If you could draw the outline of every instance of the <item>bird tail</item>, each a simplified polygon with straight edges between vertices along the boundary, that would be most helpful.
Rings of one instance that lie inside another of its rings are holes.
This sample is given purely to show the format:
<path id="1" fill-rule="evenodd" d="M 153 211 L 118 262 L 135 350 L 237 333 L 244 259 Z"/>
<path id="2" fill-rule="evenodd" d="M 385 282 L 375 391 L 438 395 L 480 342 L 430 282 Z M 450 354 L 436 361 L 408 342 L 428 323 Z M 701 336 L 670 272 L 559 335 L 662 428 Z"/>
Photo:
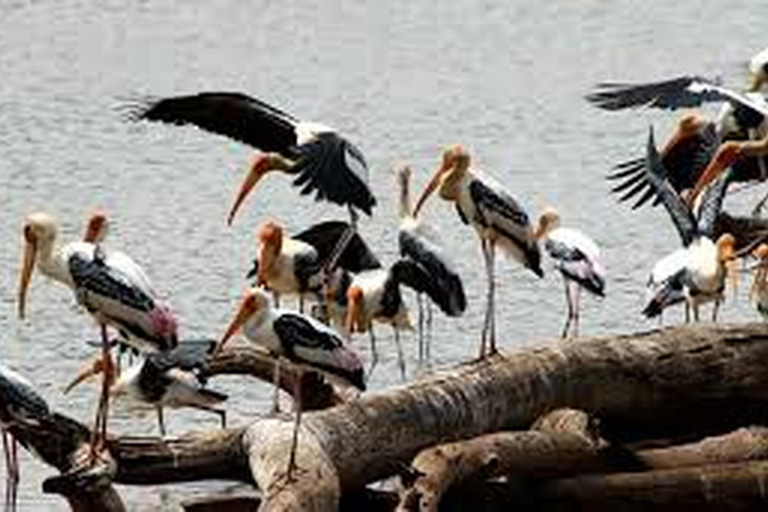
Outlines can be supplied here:
<path id="1" fill-rule="evenodd" d="M 650 299 L 644 308 L 642 312 L 647 318 L 653 318 L 660 315 L 665 308 L 683 301 L 685 297 L 684 293 L 680 290 L 674 289 L 668 285 L 663 285 L 655 291 Z"/>

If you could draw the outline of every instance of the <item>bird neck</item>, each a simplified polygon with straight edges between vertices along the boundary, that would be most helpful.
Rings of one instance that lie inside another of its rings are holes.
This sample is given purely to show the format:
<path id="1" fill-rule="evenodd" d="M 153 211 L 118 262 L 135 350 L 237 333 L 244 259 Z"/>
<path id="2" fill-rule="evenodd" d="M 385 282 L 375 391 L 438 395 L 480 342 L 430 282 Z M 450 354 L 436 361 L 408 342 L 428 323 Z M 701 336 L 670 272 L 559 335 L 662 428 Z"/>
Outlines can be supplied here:
<path id="1" fill-rule="evenodd" d="M 71 278 L 68 269 L 68 255 L 66 249 L 72 244 L 62 247 L 55 247 L 55 239 L 47 239 L 39 243 L 37 250 L 37 265 L 41 273 L 52 279 L 66 284 L 71 285 Z"/>

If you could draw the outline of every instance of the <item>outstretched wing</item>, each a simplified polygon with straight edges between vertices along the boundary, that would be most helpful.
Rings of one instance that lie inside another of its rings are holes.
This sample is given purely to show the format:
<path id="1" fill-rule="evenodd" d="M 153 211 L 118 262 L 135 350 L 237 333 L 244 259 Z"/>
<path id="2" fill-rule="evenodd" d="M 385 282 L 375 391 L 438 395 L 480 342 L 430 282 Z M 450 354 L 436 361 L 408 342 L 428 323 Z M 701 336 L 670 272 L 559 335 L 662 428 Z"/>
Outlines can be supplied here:
<path id="1" fill-rule="evenodd" d="M 194 95 L 179 96 L 147 101 L 137 106 L 134 110 L 131 117 L 136 120 L 158 121 L 178 125 L 192 124 L 204 130 L 231 138 L 264 151 L 275 151 L 282 152 L 294 146 L 297 140 L 295 129 L 298 121 L 290 115 L 255 98 L 236 92 L 205 92 Z"/>
<path id="2" fill-rule="evenodd" d="M 629 108 L 645 106 L 673 110 L 679 108 L 697 107 L 706 102 L 730 101 L 743 107 L 764 115 L 768 115 L 768 105 L 749 96 L 721 86 L 715 81 L 695 76 L 685 76 L 657 82 L 636 84 L 618 83 L 602 83 L 597 86 L 597 90 L 586 96 L 587 101 L 602 109 L 609 110 L 619 110 Z"/>
<path id="3" fill-rule="evenodd" d="M 697 233 L 697 227 L 694 219 L 689 209 L 685 204 L 666 178 L 667 174 L 655 145 L 652 126 L 649 131 L 645 171 L 646 178 L 658 195 L 669 214 L 680 236 L 684 246 L 689 245 Z"/>

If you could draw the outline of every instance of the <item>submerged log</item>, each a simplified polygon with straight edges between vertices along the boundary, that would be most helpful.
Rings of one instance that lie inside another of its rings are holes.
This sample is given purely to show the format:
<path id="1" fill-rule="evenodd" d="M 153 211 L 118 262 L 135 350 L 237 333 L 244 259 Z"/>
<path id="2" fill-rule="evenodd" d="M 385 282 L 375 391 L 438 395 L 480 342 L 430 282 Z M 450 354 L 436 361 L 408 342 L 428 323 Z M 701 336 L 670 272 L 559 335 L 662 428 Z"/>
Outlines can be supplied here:
<path id="1" fill-rule="evenodd" d="M 365 484 L 396 474 L 420 451 L 428 447 L 499 431 L 526 429 L 545 412 L 564 407 L 578 408 L 599 419 L 603 436 L 618 441 L 648 438 L 697 438 L 768 420 L 768 328 L 763 323 L 738 326 L 698 326 L 670 328 L 632 335 L 584 339 L 496 356 L 484 361 L 474 362 L 411 385 L 369 394 L 333 408 L 310 412 L 303 416 L 297 460 L 301 469 L 290 483 L 280 478 L 285 469 L 293 422 L 274 419 L 254 421 L 242 435 L 242 448 L 254 481 L 265 494 L 261 510 L 337 510 L 341 493 L 360 490 Z M 215 454 L 207 454 L 208 459 L 197 470 L 201 478 L 213 477 L 208 464 L 224 467 Z M 151 449 L 158 457 L 155 468 L 171 464 L 177 453 L 164 453 L 155 446 Z M 120 457 L 112 452 L 121 475 Z M 184 479 L 194 478 L 194 471 L 188 470 Z M 238 447 L 228 457 L 240 457 Z M 197 458 L 186 461 L 191 469 Z M 201 445 L 211 444 L 201 436 Z M 227 442 L 237 443 L 236 435 Z"/>

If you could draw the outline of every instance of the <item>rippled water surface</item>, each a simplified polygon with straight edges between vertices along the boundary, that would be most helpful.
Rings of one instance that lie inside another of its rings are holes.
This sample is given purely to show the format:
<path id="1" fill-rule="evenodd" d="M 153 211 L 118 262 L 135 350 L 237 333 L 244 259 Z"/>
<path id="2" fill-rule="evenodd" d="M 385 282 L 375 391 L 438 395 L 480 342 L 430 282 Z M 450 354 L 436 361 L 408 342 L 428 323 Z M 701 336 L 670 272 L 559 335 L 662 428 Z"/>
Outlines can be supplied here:
<path id="1" fill-rule="evenodd" d="M 0 2 L 0 312 L 5 329 L 0 332 L 0 357 L 30 377 L 55 408 L 90 422 L 95 404 L 96 386 L 85 386 L 66 397 L 61 386 L 95 351 L 82 342 L 98 336 L 91 318 L 77 310 L 70 292 L 39 277 L 33 283 L 28 322 L 15 317 L 16 274 L 20 258 L 20 224 L 25 214 L 41 208 L 58 216 L 63 241 L 79 237 L 87 212 L 101 206 L 113 217 L 110 246 L 124 249 L 141 262 L 180 315 L 183 338 L 220 335 L 245 284 L 244 275 L 255 252 L 253 228 L 265 216 L 280 219 L 295 232 L 317 219 L 344 216 L 340 209 L 299 198 L 286 179 L 270 177 L 250 200 L 232 229 L 224 227 L 228 204 L 252 153 L 247 147 L 197 130 L 128 123 L 122 106 L 138 98 L 213 90 L 243 90 L 301 116 L 336 126 L 363 149 L 370 163 L 372 186 L 380 201 L 374 217 L 363 222 L 362 230 L 386 262 L 396 258 L 396 198 L 392 167 L 407 161 L 415 167 L 414 185 L 422 187 L 446 144 L 460 141 L 471 150 L 476 164 L 502 181 L 533 215 L 547 204 L 557 204 L 565 225 L 582 228 L 602 245 L 609 275 L 607 300 L 584 299 L 583 332 L 592 334 L 626 332 L 651 326 L 638 315 L 651 263 L 678 244 L 677 236 L 662 209 L 632 213 L 611 198 L 603 175 L 611 164 L 641 152 L 650 121 L 664 134 L 675 117 L 656 112 L 608 114 L 591 109 L 581 98 L 593 83 L 607 79 L 650 79 L 686 72 L 721 76 L 736 87 L 745 79 L 745 63 L 766 41 L 759 20 L 768 19 L 768 3 L 742 0 L 723 2 L 594 0 L 536 2 L 507 0 L 433 2 L 397 0 L 387 2 L 287 1 L 8 1 Z M 504 349 L 550 342 L 560 331 L 564 304 L 561 281 L 553 271 L 542 282 L 510 262 L 499 262 L 498 325 Z M 433 352 L 436 365 L 453 364 L 476 354 L 485 287 L 477 237 L 446 204 L 434 199 L 426 209 L 427 218 L 441 231 L 465 278 L 470 305 L 464 318 L 437 320 Z M 209 483 L 151 488 L 120 488 L 129 509 L 176 509 L 179 500 L 237 485 Z M 213 384 L 232 395 L 228 405 L 232 425 L 267 410 L 269 385 L 238 378 L 221 378 Z M 21 510 L 66 510 L 64 501 L 40 494 L 41 481 L 53 471 L 23 455 Z M 110 427 L 116 432 L 155 433 L 155 413 L 116 406 Z M 389 329 L 380 328 L 382 358 L 371 387 L 379 388 L 400 382 Z M 168 412 L 170 432 L 216 427 L 218 419 L 192 411 Z M 723 308 L 727 319 L 756 318 L 743 293 Z M 730 196 L 728 209 L 745 211 L 756 189 Z M 406 335 L 409 369 L 415 368 L 416 346 Z"/>

